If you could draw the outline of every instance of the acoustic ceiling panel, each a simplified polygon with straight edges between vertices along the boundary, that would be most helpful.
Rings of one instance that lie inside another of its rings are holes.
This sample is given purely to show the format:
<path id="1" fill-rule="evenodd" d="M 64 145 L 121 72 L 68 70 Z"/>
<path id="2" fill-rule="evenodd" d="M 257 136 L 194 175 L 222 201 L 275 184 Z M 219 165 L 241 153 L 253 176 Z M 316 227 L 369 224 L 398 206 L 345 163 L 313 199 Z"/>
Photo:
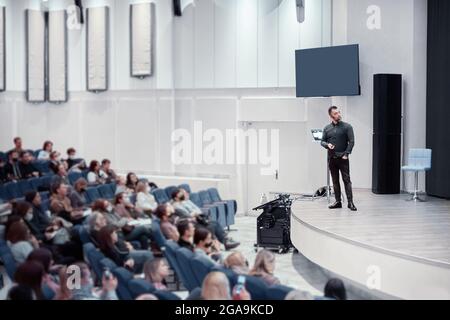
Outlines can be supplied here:
<path id="1" fill-rule="evenodd" d="M 134 77 L 144 78 L 153 74 L 152 56 L 153 54 L 153 36 L 154 14 L 154 3 L 142 3 L 130 5 L 130 50 L 131 48 L 130 58 L 131 76 Z"/>
<path id="2" fill-rule="evenodd" d="M 5 91 L 6 89 L 6 63 L 5 32 L 5 7 L 0 7 L 0 91 Z"/>
<path id="3" fill-rule="evenodd" d="M 43 12 L 35 10 L 26 10 L 26 51 L 27 69 L 27 91 L 26 95 L 28 101 L 37 103 L 41 102 L 45 102 L 46 98 L 45 81 L 45 48 L 46 36 L 45 17 Z"/>
<path id="4" fill-rule="evenodd" d="M 66 14 L 64 10 L 59 11 L 49 11 L 48 36 L 48 100 L 55 103 L 66 102 L 68 98 L 67 87 L 67 39 L 66 18 Z"/>
<path id="5" fill-rule="evenodd" d="M 109 25 L 109 7 L 96 7 L 94 8 L 88 8 L 86 16 L 87 26 L 86 35 L 86 45 L 87 55 L 86 59 L 87 85 L 87 91 L 99 92 L 108 90 L 108 67 Z"/>

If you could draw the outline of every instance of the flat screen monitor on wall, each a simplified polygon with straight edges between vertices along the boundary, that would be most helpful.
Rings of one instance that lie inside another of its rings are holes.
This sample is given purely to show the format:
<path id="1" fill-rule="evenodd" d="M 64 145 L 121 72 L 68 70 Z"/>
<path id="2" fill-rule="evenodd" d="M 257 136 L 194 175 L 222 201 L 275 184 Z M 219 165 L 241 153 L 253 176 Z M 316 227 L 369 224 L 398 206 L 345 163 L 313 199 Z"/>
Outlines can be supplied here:
<path id="1" fill-rule="evenodd" d="M 340 46 L 298 50 L 296 52 L 296 87 L 297 97 L 320 97 L 343 96 L 349 96 L 360 95 L 359 58 L 359 45 L 348 45 L 344 46 Z"/>

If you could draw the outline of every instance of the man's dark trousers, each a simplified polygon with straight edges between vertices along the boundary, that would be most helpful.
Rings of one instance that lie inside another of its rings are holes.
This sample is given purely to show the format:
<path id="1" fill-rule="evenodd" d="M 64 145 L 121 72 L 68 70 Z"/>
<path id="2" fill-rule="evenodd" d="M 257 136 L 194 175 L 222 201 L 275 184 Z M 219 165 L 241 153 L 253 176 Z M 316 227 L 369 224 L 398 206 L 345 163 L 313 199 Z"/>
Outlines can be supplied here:
<path id="1" fill-rule="evenodd" d="M 336 202 L 341 202 L 342 200 L 341 194 L 341 190 L 339 178 L 339 172 L 341 173 L 344 184 L 348 202 L 353 202 L 352 184 L 350 177 L 350 168 L 349 159 L 338 158 L 336 157 L 331 157 L 329 160 L 329 166 L 332 178 L 334 191 L 335 195 Z"/>

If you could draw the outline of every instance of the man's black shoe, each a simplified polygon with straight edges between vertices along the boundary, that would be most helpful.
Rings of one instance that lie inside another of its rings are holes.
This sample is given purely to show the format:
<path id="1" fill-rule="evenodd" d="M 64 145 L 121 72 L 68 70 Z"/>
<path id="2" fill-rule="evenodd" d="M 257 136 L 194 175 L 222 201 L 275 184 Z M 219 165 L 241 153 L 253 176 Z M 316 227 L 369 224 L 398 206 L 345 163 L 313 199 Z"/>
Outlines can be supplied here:
<path id="1" fill-rule="evenodd" d="M 239 246 L 240 244 L 240 242 L 235 241 L 227 239 L 227 240 L 224 245 L 226 251 L 231 250 Z"/>
<path id="2" fill-rule="evenodd" d="M 357 211 L 357 209 L 353 202 L 349 202 L 348 204 L 348 208 L 352 211 Z"/>
<path id="3" fill-rule="evenodd" d="M 338 209 L 342 208 L 342 202 L 335 202 L 334 204 L 329 206 L 329 209 Z"/>

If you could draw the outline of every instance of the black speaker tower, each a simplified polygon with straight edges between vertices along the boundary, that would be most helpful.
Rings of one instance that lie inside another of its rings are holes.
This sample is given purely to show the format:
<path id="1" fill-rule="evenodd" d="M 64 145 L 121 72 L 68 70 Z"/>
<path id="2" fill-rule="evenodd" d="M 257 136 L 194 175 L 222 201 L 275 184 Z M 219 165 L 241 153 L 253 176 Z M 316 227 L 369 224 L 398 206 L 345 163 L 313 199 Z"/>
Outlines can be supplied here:
<path id="1" fill-rule="evenodd" d="M 396 74 L 376 74 L 374 77 L 374 105 L 373 126 L 374 130 L 373 139 L 373 156 L 372 179 L 372 191 L 376 194 L 396 194 L 400 193 L 401 170 L 401 139 L 402 135 L 401 131 L 402 125 L 402 75 Z"/>

